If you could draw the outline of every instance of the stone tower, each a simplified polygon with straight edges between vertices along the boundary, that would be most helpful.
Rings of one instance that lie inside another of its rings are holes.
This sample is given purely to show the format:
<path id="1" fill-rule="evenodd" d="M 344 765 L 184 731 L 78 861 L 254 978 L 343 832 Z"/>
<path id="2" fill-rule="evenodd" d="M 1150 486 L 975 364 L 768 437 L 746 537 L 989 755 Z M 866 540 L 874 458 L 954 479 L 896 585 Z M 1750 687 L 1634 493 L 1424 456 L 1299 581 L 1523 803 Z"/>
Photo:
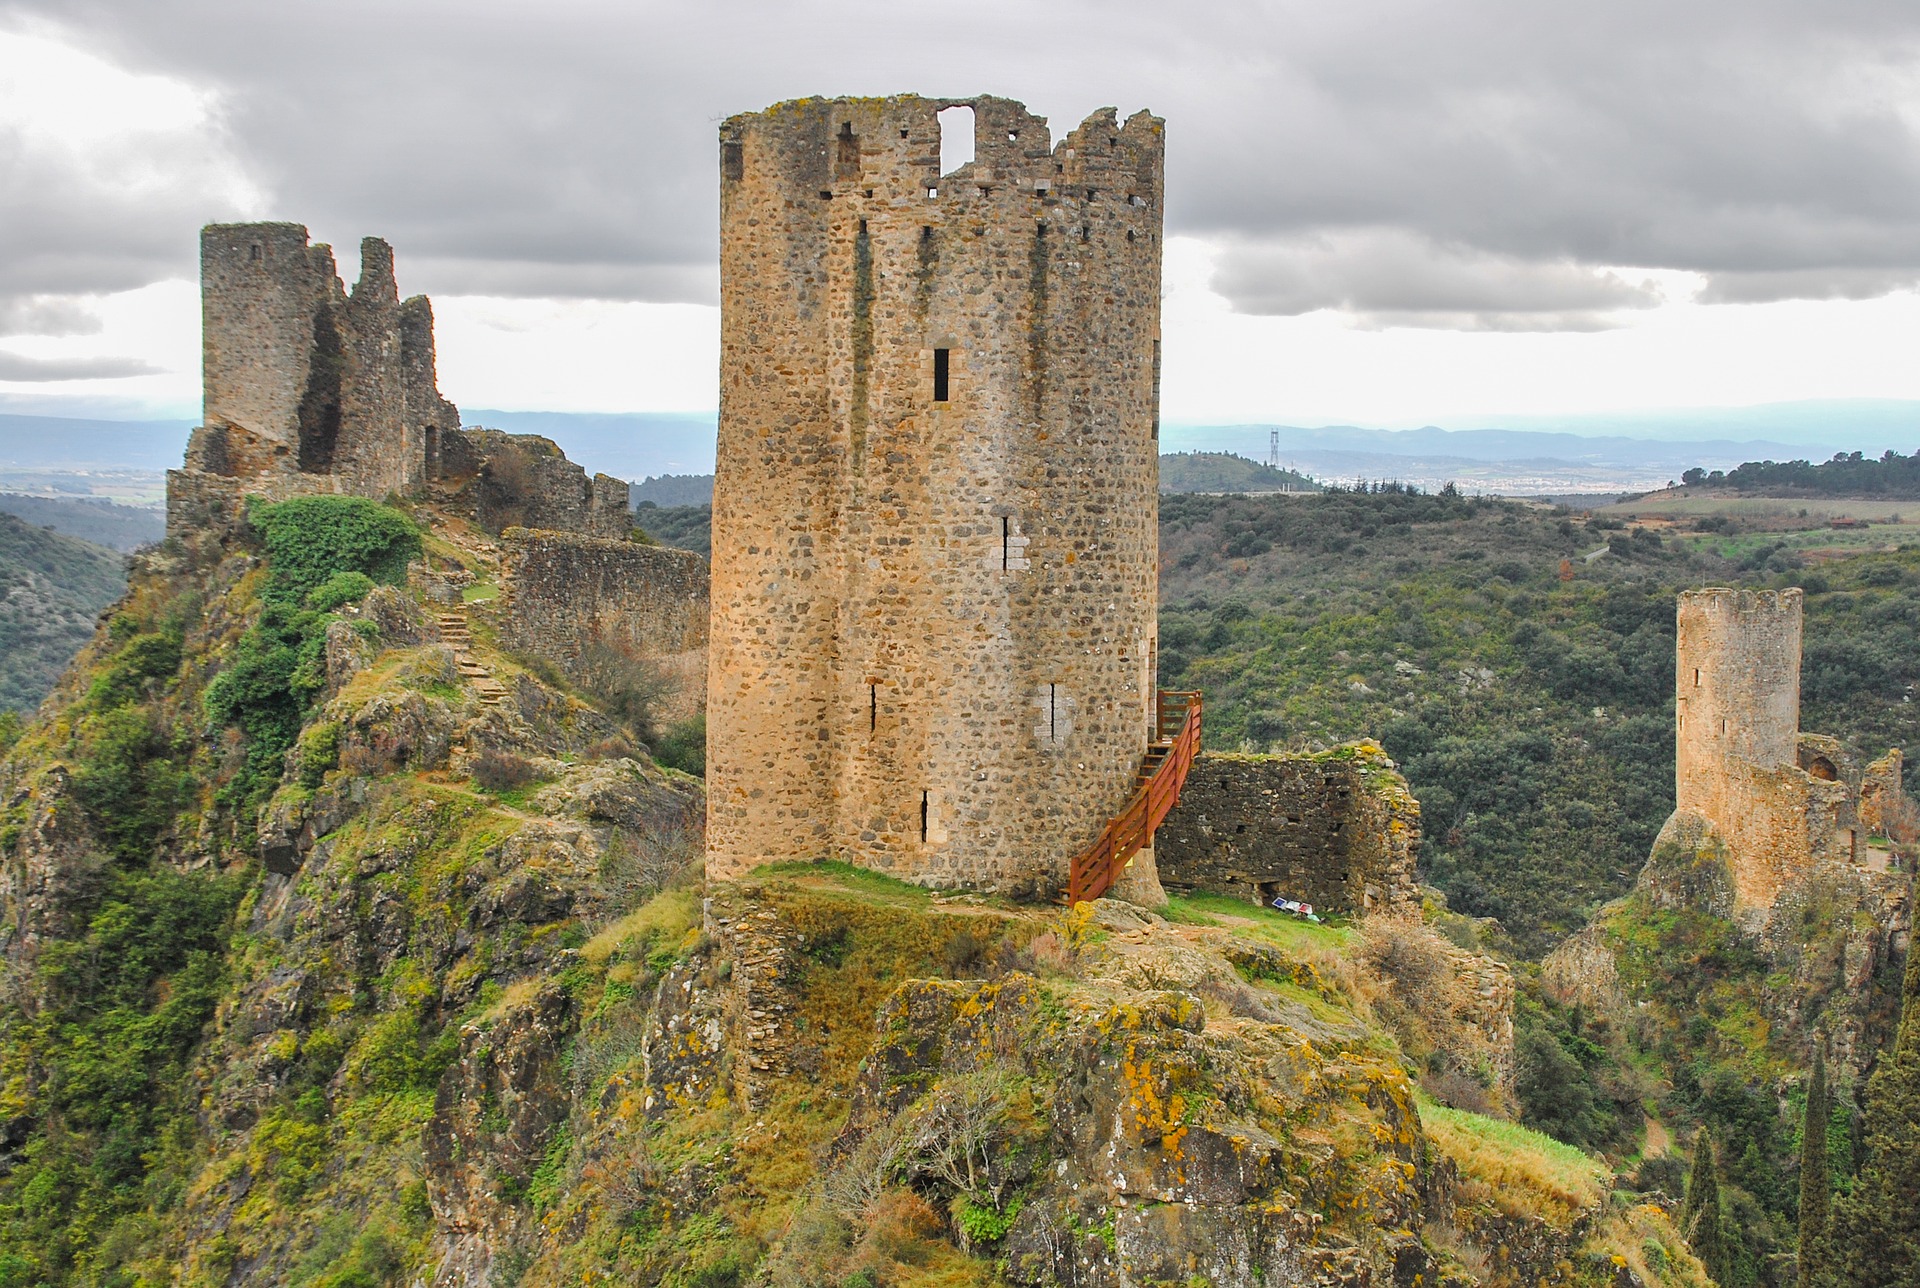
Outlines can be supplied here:
<path id="1" fill-rule="evenodd" d="M 439 433 L 460 427 L 458 414 L 436 388 L 431 305 L 424 296 L 398 300 L 391 247 L 378 237 L 362 240 L 360 279 L 349 296 L 339 281 L 330 247 L 310 244 L 306 227 L 290 223 L 209 225 L 201 232 L 205 422 L 227 473 L 241 476 L 293 472 L 329 477 L 339 489 L 375 497 L 418 491 Z"/>
<path id="2" fill-rule="evenodd" d="M 1850 807 L 1846 785 L 1821 780 L 1800 767 L 1799 682 L 1802 645 L 1802 592 L 1798 588 L 1775 591 L 1704 589 L 1681 593 L 1677 611 L 1676 723 L 1676 820 L 1694 816 L 1708 822 L 1727 842 L 1737 905 L 1755 911 L 1771 908 L 1780 890 L 1818 858 L 1844 858 Z"/>
<path id="3" fill-rule="evenodd" d="M 1009 100 L 897 98 L 791 101 L 721 126 L 722 364 L 709 692 L 709 876 L 728 879 L 766 861 L 841 858 L 925 884 L 1044 892 L 1064 883 L 1069 857 L 1092 840 L 1132 791 L 1152 719 L 1156 603 L 1157 437 L 1163 121 L 1142 112 L 1121 124 L 1109 108 L 1053 146 L 1045 122 Z M 976 159 L 941 174 L 942 111 L 970 108 Z"/>

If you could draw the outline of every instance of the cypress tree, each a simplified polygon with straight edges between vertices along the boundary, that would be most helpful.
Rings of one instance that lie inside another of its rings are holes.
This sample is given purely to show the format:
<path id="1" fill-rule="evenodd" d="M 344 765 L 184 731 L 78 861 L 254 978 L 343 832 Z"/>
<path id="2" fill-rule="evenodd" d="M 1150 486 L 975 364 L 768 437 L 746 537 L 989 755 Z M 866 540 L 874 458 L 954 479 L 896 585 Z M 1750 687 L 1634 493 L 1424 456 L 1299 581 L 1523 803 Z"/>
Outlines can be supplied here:
<path id="1" fill-rule="evenodd" d="M 1730 1284 L 1731 1261 L 1723 1224 L 1712 1143 L 1709 1130 L 1704 1126 L 1696 1133 L 1692 1163 L 1681 1212 L 1681 1229 L 1690 1247 L 1716 1284 Z"/>
<path id="2" fill-rule="evenodd" d="M 1830 1204 L 1831 1176 L 1827 1145 L 1827 1132 L 1830 1110 L 1823 1051 L 1816 1045 L 1803 1120 L 1803 1137 L 1800 1159 L 1799 1235 L 1797 1260 L 1799 1288 L 1814 1288 L 1823 1281 L 1827 1257 L 1826 1240 Z"/>
<path id="3" fill-rule="evenodd" d="M 1863 1127 L 1865 1159 L 1849 1196 L 1834 1204 L 1829 1237 L 1831 1280 L 1858 1288 L 1909 1288 L 1920 1281 L 1920 1172 L 1920 952 L 1910 950 L 1904 979 L 1902 1016 L 1893 1050 L 1884 1057 L 1868 1083 Z"/>

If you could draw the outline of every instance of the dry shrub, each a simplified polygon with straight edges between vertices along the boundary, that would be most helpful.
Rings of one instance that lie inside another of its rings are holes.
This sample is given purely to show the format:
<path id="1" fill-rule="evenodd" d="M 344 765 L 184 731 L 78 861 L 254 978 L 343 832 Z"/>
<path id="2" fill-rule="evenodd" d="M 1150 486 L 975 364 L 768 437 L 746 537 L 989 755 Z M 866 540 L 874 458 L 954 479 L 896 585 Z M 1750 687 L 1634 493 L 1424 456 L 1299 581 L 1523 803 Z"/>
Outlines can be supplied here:
<path id="1" fill-rule="evenodd" d="M 1268 996 L 1237 979 L 1209 976 L 1200 983 L 1198 990 L 1203 998 L 1217 1002 L 1232 1016 L 1267 1023 L 1284 1023 L 1287 1017 Z"/>
<path id="2" fill-rule="evenodd" d="M 482 790 L 494 793 L 507 792 L 526 786 L 534 781 L 537 775 L 532 763 L 513 753 L 492 749 L 480 751 L 473 761 L 471 775 L 473 782 Z"/>
<path id="3" fill-rule="evenodd" d="M 820 1183 L 820 1200 L 833 1215 L 855 1225 L 866 1225 L 880 1200 L 898 1180 L 904 1158 L 910 1145 L 909 1131 L 904 1119 L 896 1116 L 883 1121 L 865 1134 L 854 1148 L 840 1163 L 823 1174 Z"/>
<path id="4" fill-rule="evenodd" d="M 598 877 L 610 908 L 620 910 L 634 907 L 688 874 L 703 858 L 699 835 L 676 819 L 649 818 L 636 829 L 613 827 L 601 855 Z"/>
<path id="5" fill-rule="evenodd" d="M 927 1245 L 944 1237 L 944 1221 L 927 1200 L 910 1189 L 898 1188 L 885 1193 L 872 1207 L 866 1236 L 861 1243 L 861 1250 L 876 1253 L 890 1261 L 913 1265 L 922 1264 L 927 1258 Z"/>
<path id="6" fill-rule="evenodd" d="M 1445 1106 L 1485 1115 L 1497 1114 L 1500 1110 L 1496 1097 L 1485 1081 L 1467 1072 L 1455 1069 L 1446 1069 L 1438 1072 L 1429 1071 L 1420 1078 L 1421 1087 L 1434 1099 Z"/>
<path id="7" fill-rule="evenodd" d="M 580 687 L 594 698 L 603 711 L 626 724 L 639 739 L 650 744 L 659 738 L 653 722 L 660 703 L 678 690 L 678 683 L 648 659 L 640 658 L 615 645 L 597 641 L 583 648 L 573 665 L 573 674 Z"/>
<path id="8" fill-rule="evenodd" d="M 945 943 L 943 950 L 949 977 L 959 979 L 981 977 L 986 971 L 989 959 L 990 942 L 977 935 L 971 928 L 963 927 L 952 934 Z"/>

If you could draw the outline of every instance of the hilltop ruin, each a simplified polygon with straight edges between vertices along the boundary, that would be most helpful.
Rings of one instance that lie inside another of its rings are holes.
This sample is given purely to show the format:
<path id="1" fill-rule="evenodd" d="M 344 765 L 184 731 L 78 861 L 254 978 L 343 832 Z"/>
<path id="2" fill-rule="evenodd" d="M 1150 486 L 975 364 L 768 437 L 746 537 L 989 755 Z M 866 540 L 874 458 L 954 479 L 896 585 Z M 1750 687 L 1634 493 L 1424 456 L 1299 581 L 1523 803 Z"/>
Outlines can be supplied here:
<path id="1" fill-rule="evenodd" d="M 500 633 L 509 646 L 573 669 L 597 645 L 653 662 L 681 686 L 666 714 L 683 718 L 701 705 L 707 622 L 707 565 L 695 554 L 632 542 L 627 482 L 583 469 L 546 438 L 462 425 L 458 409 L 438 392 L 431 302 L 424 296 L 398 297 L 392 248 L 378 237 L 362 239 L 360 281 L 347 293 L 328 245 L 310 243 L 307 228 L 290 222 L 210 225 L 201 232 L 204 422 L 191 436 L 184 464 L 167 478 L 168 533 L 182 538 L 229 533 L 244 522 L 246 500 L 337 493 L 426 506 L 462 553 L 416 565 L 412 579 L 428 598 L 457 607 L 479 578 L 497 578 Z"/>
<path id="2" fill-rule="evenodd" d="M 1869 764 L 1836 739 L 1799 731 L 1802 591 L 1793 588 L 1777 591 L 1703 589 L 1681 593 L 1677 607 L 1676 722 L 1676 809 L 1662 831 L 1661 840 L 1710 832 L 1725 841 L 1736 909 L 1745 919 L 1765 918 L 1787 887 L 1819 862 L 1839 862 L 1885 872 L 1890 858 L 1883 835 L 1889 810 L 1904 801 L 1898 749 Z"/>

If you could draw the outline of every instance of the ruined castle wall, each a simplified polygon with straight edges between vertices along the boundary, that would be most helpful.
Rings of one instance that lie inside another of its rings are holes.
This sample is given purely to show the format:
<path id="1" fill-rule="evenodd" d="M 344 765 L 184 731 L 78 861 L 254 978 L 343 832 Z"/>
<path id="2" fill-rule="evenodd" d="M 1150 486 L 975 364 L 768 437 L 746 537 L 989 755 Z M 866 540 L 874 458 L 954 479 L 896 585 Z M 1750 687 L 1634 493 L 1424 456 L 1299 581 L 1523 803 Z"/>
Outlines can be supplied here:
<path id="1" fill-rule="evenodd" d="M 501 639 L 506 648 L 548 657 L 580 679 L 582 658 L 598 645 L 652 662 L 675 687 L 662 701 L 655 720 L 664 723 L 694 715 L 703 705 L 709 604 L 706 562 L 692 552 L 566 533 L 511 528 L 501 535 L 503 567 Z"/>
<path id="2" fill-rule="evenodd" d="M 516 527 L 578 533 L 613 540 L 624 539 L 633 527 L 626 482 L 600 473 L 589 477 L 582 466 L 568 460 L 555 442 L 542 436 L 473 428 L 438 435 L 437 478 L 465 487 L 479 525 L 493 533 Z"/>
<path id="3" fill-rule="evenodd" d="M 1419 898 L 1415 868 L 1419 829 L 1418 809 L 1403 779 L 1383 753 L 1344 748 L 1332 754 L 1267 756 L 1208 753 L 1196 758 L 1177 805 L 1155 836 L 1155 856 L 1161 883 L 1171 890 L 1203 890 L 1265 903 L 1280 895 L 1314 904 L 1316 909 L 1347 914 L 1417 909 Z"/>
<path id="4" fill-rule="evenodd" d="M 297 224 L 209 225 L 202 234 L 203 373 L 206 416 L 182 469 L 169 475 L 170 528 L 200 520 L 228 523 L 243 495 L 281 496 L 339 491 L 378 499 L 419 494 L 429 476 L 428 457 L 444 433 L 458 431 L 459 413 L 437 390 L 431 308 L 423 296 L 399 303 L 390 246 L 375 237 L 361 242 L 362 274 L 350 297 L 340 283 L 329 247 L 308 244 L 307 229 Z"/>
<path id="5" fill-rule="evenodd" d="M 1130 792 L 1149 723 L 1156 590 L 1156 458 L 1162 123 L 1142 112 L 1122 126 L 1108 110 L 1052 147 L 1044 121 L 1005 99 L 973 98 L 975 161 L 941 176 L 939 101 L 906 97 L 791 102 L 722 126 L 722 390 L 714 527 L 714 645 L 710 671 L 709 874 L 726 878 L 767 860 L 839 856 L 925 883 L 1018 889 L 1062 883 L 1069 855 L 1092 839 Z"/>
<path id="6" fill-rule="evenodd" d="M 307 229 L 292 222 L 207 226 L 201 236 L 204 413 L 207 425 L 238 428 L 259 451 L 233 461 L 235 473 L 268 468 L 278 459 L 288 468 L 297 468 L 302 407 L 307 399 L 316 346 L 316 320 L 325 305 L 333 272 L 331 253 L 325 246 L 309 247 Z"/>

